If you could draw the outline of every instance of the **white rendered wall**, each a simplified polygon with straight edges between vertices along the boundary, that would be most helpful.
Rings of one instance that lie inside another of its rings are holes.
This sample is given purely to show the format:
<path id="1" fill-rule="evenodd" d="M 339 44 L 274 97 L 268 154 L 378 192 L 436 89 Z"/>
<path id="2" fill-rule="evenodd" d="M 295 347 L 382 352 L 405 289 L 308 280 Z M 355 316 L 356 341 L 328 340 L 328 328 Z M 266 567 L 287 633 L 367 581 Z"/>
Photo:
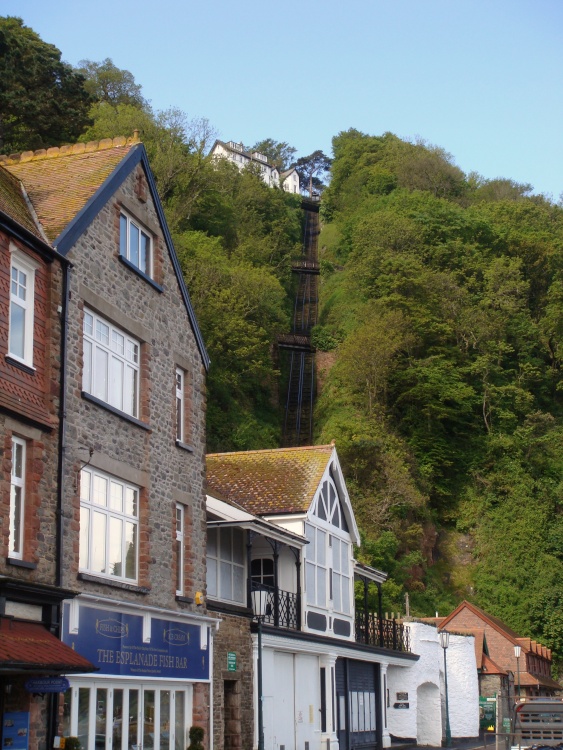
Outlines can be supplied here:
<path id="1" fill-rule="evenodd" d="M 440 745 L 444 734 L 443 721 L 444 692 L 443 653 L 436 628 L 422 623 L 405 623 L 410 632 L 411 650 L 420 657 L 417 662 L 406 668 L 389 665 L 387 673 L 387 683 L 389 691 L 389 705 L 387 709 L 389 733 L 396 737 L 416 739 L 419 745 Z M 447 653 L 449 714 L 452 737 L 473 737 L 479 734 L 479 691 L 473 637 L 451 635 Z M 408 703 L 408 708 L 393 707 L 402 703 Z M 397 697 L 397 693 L 408 694 L 408 701 L 402 696 Z"/>

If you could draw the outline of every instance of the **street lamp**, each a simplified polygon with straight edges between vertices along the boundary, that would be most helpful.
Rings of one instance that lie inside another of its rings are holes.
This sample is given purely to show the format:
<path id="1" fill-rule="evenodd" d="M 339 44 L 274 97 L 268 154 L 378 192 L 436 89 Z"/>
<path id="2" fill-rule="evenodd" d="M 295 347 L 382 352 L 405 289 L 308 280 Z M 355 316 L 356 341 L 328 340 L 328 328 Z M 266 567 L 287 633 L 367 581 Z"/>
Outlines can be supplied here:
<path id="1" fill-rule="evenodd" d="M 252 599 L 253 613 L 258 625 L 258 652 L 257 659 L 258 683 L 257 687 L 258 695 L 258 750 L 264 750 L 263 702 L 263 676 L 262 653 L 262 625 L 266 612 L 268 592 L 257 588 L 251 592 Z"/>
<path id="2" fill-rule="evenodd" d="M 514 652 L 517 662 L 517 670 L 518 692 L 518 700 L 520 701 L 521 697 L 520 674 L 519 662 L 521 654 L 521 645 L 514 645 Z"/>
<path id="3" fill-rule="evenodd" d="M 449 632 L 444 630 L 439 632 L 440 646 L 442 647 L 444 655 L 444 667 L 445 689 L 446 720 L 445 745 L 447 747 L 451 747 L 451 733 L 449 715 L 448 689 L 447 674 L 447 661 L 446 654 L 449 644 Z"/>

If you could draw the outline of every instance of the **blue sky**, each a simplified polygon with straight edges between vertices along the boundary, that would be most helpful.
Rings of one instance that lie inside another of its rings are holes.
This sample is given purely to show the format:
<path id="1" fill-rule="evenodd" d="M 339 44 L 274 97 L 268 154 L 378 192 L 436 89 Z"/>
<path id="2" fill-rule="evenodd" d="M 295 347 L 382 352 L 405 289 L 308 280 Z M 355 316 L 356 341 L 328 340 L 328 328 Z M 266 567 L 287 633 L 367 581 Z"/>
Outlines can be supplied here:
<path id="1" fill-rule="evenodd" d="M 551 194 L 556 201 L 563 190 L 563 0 L 291 0 L 241 0 L 237 3 L 224 0 L 94 0 L 0 0 L 0 14 L 21 16 L 44 40 L 57 45 L 66 61 L 74 65 L 83 58 L 98 61 L 110 56 L 117 66 L 131 71 L 156 110 L 176 106 L 192 117 L 207 117 L 223 140 L 238 140 L 248 145 L 267 137 L 293 144 L 301 157 L 319 148 L 330 154 L 332 136 L 351 127 L 376 136 L 389 130 L 402 137 L 420 137 L 449 151 L 463 171 L 476 171 L 489 179 L 500 176 L 531 183 L 536 191 Z"/>

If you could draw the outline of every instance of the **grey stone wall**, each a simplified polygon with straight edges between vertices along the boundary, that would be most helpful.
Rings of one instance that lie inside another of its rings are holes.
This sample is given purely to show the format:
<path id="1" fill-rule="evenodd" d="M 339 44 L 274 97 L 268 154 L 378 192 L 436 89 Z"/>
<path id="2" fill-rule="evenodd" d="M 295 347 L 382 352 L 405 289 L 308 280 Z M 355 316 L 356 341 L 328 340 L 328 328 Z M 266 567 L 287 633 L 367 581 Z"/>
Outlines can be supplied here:
<path id="1" fill-rule="evenodd" d="M 186 598 L 205 590 L 205 499 L 203 490 L 205 442 L 205 372 L 159 223 L 157 213 L 146 187 L 142 165 L 137 166 L 79 239 L 68 256 L 72 263 L 67 380 L 67 411 L 65 468 L 64 555 L 64 586 L 107 597 L 170 609 L 202 611 L 193 604 L 175 601 L 174 502 L 184 503 L 190 530 L 186 540 Z M 140 486 L 139 586 L 79 576 L 79 470 L 90 460 L 90 465 Z M 141 341 L 140 425 L 82 397 L 82 324 L 85 305 Z M 153 234 L 155 256 L 154 276 L 161 292 L 119 259 L 119 214 L 121 205 Z M 178 365 L 189 371 L 191 390 L 187 405 L 191 452 L 175 444 L 175 369 Z"/>

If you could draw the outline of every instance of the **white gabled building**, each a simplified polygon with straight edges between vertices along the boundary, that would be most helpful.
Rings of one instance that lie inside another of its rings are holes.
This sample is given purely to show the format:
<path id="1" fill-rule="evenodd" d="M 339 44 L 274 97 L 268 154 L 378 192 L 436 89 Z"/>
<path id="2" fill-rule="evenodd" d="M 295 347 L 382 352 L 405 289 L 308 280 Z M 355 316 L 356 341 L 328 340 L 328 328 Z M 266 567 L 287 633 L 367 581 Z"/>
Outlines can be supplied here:
<path id="1" fill-rule="evenodd" d="M 296 194 L 300 194 L 300 182 L 299 175 L 295 167 L 291 167 L 291 168 L 281 173 L 280 177 L 282 186 L 285 191 Z"/>
<path id="2" fill-rule="evenodd" d="M 274 165 L 268 163 L 266 156 L 256 151 L 251 152 L 246 149 L 243 144 L 232 141 L 226 142 L 216 140 L 211 150 L 212 156 L 217 159 L 221 158 L 226 159 L 236 165 L 241 171 L 246 167 L 253 165 L 259 168 L 263 181 L 270 187 L 280 187 L 280 174 L 278 168 Z"/>
<path id="3" fill-rule="evenodd" d="M 222 620 L 214 637 L 214 750 L 258 746 L 259 690 L 253 675 L 259 674 L 257 632 L 252 611 L 253 592 L 257 592 L 262 605 L 262 650 L 264 747 L 270 750 L 348 750 L 386 747 L 391 743 L 386 699 L 388 670 L 405 671 L 419 658 L 411 653 L 404 627 L 396 621 L 382 618 L 381 585 L 387 574 L 356 563 L 353 548 L 361 541 L 336 451 L 333 445 L 207 455 L 207 509 L 208 515 L 207 594 L 208 611 Z M 355 607 L 354 581 L 363 584 L 363 607 Z"/>

